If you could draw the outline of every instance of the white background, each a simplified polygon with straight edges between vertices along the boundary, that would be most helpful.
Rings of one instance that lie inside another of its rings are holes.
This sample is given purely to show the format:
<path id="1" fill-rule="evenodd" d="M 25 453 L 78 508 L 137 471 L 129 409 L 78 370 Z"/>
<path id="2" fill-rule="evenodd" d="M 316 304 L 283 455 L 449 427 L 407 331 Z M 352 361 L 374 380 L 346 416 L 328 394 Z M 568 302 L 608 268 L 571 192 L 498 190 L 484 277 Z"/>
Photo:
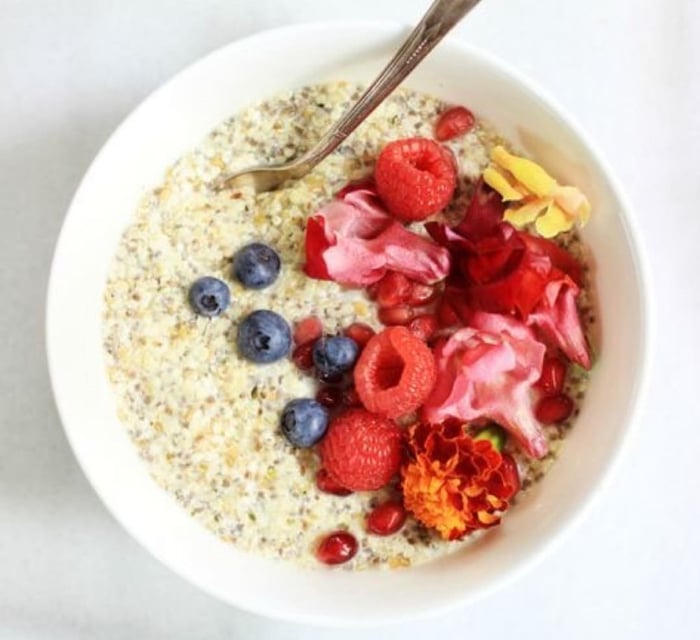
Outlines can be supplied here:
<path id="1" fill-rule="evenodd" d="M 9 638 L 187 638 L 331 638 L 623 638 L 700 638 L 700 366 L 700 56 L 700 2 L 696 0 L 487 0 L 456 30 L 457 35 L 496 53 L 543 85 L 584 125 L 613 166 L 631 198 L 650 262 L 657 318 L 652 383 L 637 434 L 611 486 L 584 524 L 536 569 L 487 600 L 436 619 L 366 631 L 311 629 L 262 619 L 238 611 L 203 594 L 151 558 L 110 517 L 81 474 L 65 440 L 51 399 L 43 347 L 44 296 L 52 248 L 70 198 L 86 167 L 112 130 L 141 99 L 181 68 L 211 50 L 249 33 L 284 24 L 326 18 L 390 19 L 408 24 L 422 13 L 428 0 L 249 0 L 0 1 L 0 639 Z"/>

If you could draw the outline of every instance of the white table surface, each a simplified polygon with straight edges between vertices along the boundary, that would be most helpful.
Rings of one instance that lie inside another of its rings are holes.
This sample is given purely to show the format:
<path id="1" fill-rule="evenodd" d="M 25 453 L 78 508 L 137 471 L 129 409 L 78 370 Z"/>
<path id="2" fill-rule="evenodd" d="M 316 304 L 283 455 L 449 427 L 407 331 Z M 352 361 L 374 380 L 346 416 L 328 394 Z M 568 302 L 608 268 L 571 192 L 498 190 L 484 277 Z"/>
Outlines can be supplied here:
<path id="1" fill-rule="evenodd" d="M 326 18 L 369 18 L 414 21 L 428 0 L 354 0 L 347 2 L 316 0 L 98 0 L 4 0 L 0 1 L 0 521 L 0 639 L 9 638 L 257 638 L 565 638 L 700 638 L 700 512 L 696 490 L 700 485 L 700 339 L 700 118 L 700 1 L 689 0 L 488 0 L 458 29 L 456 34 L 504 57 L 555 95 L 582 123 L 610 161 L 633 201 L 651 264 L 657 323 L 652 382 L 639 430 L 614 481 L 587 521 L 534 570 L 488 600 L 437 619 L 367 631 L 313 629 L 261 619 L 215 601 L 172 573 L 138 546 L 108 514 L 79 470 L 65 439 L 50 394 L 43 345 L 44 298 L 52 248 L 69 200 L 89 162 L 115 126 L 148 93 L 189 62 L 236 38 L 277 25 Z"/>

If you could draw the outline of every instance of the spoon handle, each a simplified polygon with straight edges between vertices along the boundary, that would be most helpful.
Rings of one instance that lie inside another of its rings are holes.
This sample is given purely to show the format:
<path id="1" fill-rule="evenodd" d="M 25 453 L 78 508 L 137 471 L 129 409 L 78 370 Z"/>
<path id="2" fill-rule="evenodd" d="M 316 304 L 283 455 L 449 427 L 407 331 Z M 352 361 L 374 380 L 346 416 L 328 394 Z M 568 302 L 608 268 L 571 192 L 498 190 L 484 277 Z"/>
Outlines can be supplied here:
<path id="1" fill-rule="evenodd" d="M 312 150 L 297 163 L 301 174 L 305 173 L 331 153 L 339 145 L 368 117 L 462 18 L 481 1 L 479 0 L 435 0 L 424 16 L 392 59 L 360 98 L 322 138 Z"/>

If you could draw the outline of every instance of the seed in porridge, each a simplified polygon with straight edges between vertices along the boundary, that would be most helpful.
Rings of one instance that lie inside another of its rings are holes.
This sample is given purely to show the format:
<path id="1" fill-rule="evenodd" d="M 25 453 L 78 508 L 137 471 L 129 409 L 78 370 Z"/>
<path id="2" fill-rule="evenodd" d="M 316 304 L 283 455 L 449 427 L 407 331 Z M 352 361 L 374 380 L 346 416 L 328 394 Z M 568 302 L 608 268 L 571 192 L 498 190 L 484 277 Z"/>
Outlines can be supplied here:
<path id="1" fill-rule="evenodd" d="M 316 551 L 316 555 L 319 561 L 325 564 L 334 565 L 341 564 L 350 560 L 356 555 L 358 548 L 358 544 L 356 538 L 350 533 L 346 531 L 336 531 L 323 538 Z"/>
<path id="2" fill-rule="evenodd" d="M 197 280 L 191 285 L 188 296 L 189 301 L 192 308 L 197 314 L 209 317 L 219 316 L 230 305 L 230 293 L 228 285 L 219 279 L 209 276 L 205 276 Z"/>
<path id="3" fill-rule="evenodd" d="M 358 355 L 359 351 L 358 345 L 353 339 L 346 336 L 332 336 L 319 338 L 314 344 L 312 352 L 314 365 L 317 373 L 321 376 L 334 376 L 339 374 L 343 374 L 351 370 L 354 365 Z"/>
<path id="4" fill-rule="evenodd" d="M 535 416 L 542 424 L 553 424 L 563 422 L 571 415 L 574 408 L 573 402 L 568 395 L 562 393 L 552 396 L 546 396 L 540 399 L 535 408 Z"/>
<path id="5" fill-rule="evenodd" d="M 376 506 L 370 513 L 367 518 L 367 530 L 377 535 L 384 536 L 390 535 L 399 531 L 403 526 L 406 520 L 407 514 L 402 504 L 397 501 L 389 501 Z"/>
<path id="6" fill-rule="evenodd" d="M 372 491 L 385 486 L 399 470 L 402 456 L 402 436 L 399 427 L 389 420 L 362 409 L 349 409 L 331 419 L 326 435 L 321 443 L 320 452 L 323 465 L 333 479 L 343 486 L 356 491 Z"/>
<path id="7" fill-rule="evenodd" d="M 375 168 L 375 177 L 378 193 L 392 214 L 398 218 L 407 221 L 422 220 L 444 209 L 450 201 L 455 190 L 457 179 L 454 159 L 451 152 L 434 141 L 426 138 L 409 138 L 392 141 L 384 147 L 378 156 Z"/>
<path id="8" fill-rule="evenodd" d="M 328 410 L 315 400 L 302 398 L 289 401 L 282 412 L 280 423 L 282 432 L 290 443 L 294 446 L 307 449 L 317 443 L 325 435 L 328 425 Z"/>
<path id="9" fill-rule="evenodd" d="M 291 330 L 286 321 L 277 313 L 267 310 L 257 310 L 245 317 L 239 326 L 237 341 L 239 352 L 245 359 L 258 363 L 270 363 L 280 359 L 287 355 L 291 346 Z"/>
<path id="10" fill-rule="evenodd" d="M 270 286 L 278 277 L 281 267 L 280 257 L 274 249 L 267 245 L 259 242 L 255 242 L 245 246 L 236 253 L 233 262 L 233 275 L 246 288 L 258 290 Z"/>
<path id="11" fill-rule="evenodd" d="M 475 123 L 474 115 L 466 108 L 462 106 L 456 106 L 447 109 L 440 114 L 435 126 L 435 136 L 437 140 L 442 141 L 450 140 L 467 133 L 474 127 Z"/>

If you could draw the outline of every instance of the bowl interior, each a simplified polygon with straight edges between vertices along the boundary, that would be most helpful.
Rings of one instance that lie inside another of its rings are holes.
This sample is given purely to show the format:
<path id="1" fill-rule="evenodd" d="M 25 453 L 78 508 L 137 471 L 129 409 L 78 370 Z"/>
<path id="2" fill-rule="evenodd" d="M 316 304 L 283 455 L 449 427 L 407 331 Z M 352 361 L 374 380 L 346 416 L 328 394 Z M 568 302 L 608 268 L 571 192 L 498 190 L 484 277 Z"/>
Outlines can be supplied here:
<path id="1" fill-rule="evenodd" d="M 49 290 L 47 336 L 52 383 L 62 420 L 79 462 L 104 503 L 135 538 L 171 568 L 209 592 L 233 604 L 266 615 L 317 623 L 370 623 L 412 616 L 481 597 L 529 564 L 585 510 L 617 456 L 632 416 L 646 361 L 645 298 L 637 251 L 623 201 L 607 171 L 578 131 L 528 83 L 488 57 L 452 40 L 442 43 L 410 77 L 407 86 L 471 108 L 564 181 L 579 185 L 593 201 L 593 218 L 583 234 L 594 250 L 602 334 L 602 350 L 581 415 L 548 477 L 528 494 L 500 527 L 461 553 L 410 570 L 378 572 L 308 571 L 241 553 L 204 530 L 155 485 L 116 417 L 101 355 L 101 296 L 110 260 L 143 192 L 158 183 L 166 167 L 182 153 L 197 144 L 213 126 L 242 107 L 283 90 L 328 80 L 370 81 L 408 31 L 394 26 L 358 23 L 308 25 L 267 32 L 225 47 L 185 70 L 146 100 L 116 131 L 90 167 L 72 203 L 56 251 Z"/>

